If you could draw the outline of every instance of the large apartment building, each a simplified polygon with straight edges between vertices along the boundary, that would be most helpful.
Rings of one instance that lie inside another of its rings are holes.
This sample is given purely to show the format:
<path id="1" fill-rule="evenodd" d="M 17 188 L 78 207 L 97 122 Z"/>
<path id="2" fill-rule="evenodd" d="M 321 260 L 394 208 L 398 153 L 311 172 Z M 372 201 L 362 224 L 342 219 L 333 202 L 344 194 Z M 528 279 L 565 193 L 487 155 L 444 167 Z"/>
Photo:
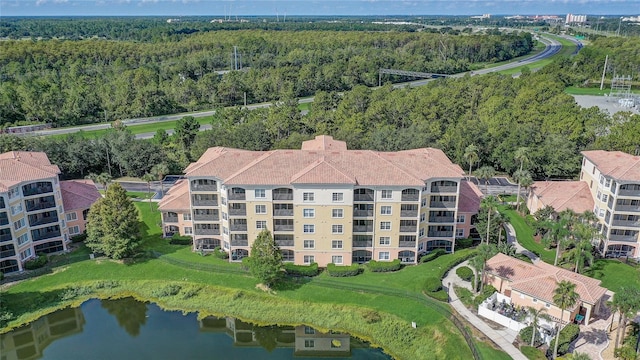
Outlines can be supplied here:
<path id="1" fill-rule="evenodd" d="M 558 212 L 568 208 L 580 213 L 587 211 L 593 211 L 597 216 L 600 222 L 599 227 L 602 237 L 598 244 L 598 248 L 602 255 L 613 257 L 623 256 L 627 257 L 640 258 L 640 241 L 639 237 L 640 227 L 640 157 L 617 151 L 592 150 L 582 152 L 583 158 L 579 181 L 567 181 L 537 182 L 532 185 L 532 191 L 528 199 L 528 209 L 533 212 L 547 205 L 552 206 Z"/>
<path id="2" fill-rule="evenodd" d="M 313 140 L 305 141 L 300 150 L 250 151 L 218 147 L 208 149 L 197 162 L 190 164 L 185 171 L 185 180 L 176 184 L 159 206 L 162 212 L 163 228 L 166 235 L 177 233 L 194 236 L 194 250 L 212 250 L 218 246 L 230 254 L 230 261 L 237 261 L 248 255 L 253 241 L 262 229 L 270 230 L 282 252 L 284 260 L 304 264 L 316 262 L 320 265 L 362 263 L 372 259 L 384 261 L 399 259 L 405 263 L 416 263 L 419 253 L 441 248 L 454 252 L 455 237 L 467 237 L 472 215 L 477 212 L 478 196 L 473 184 L 465 183 L 465 199 L 473 203 L 464 206 L 466 213 L 459 212 L 463 169 L 451 162 L 441 150 L 428 148 L 394 152 L 381 152 L 366 150 L 348 150 L 345 142 L 335 140 L 329 136 L 318 136 Z"/>
<path id="3" fill-rule="evenodd" d="M 70 235 L 66 220 L 74 222 L 71 231 L 81 232 L 80 229 L 84 230 L 84 220 L 78 220 L 78 210 L 82 216 L 99 195 L 93 183 L 76 184 L 74 181 L 68 182 L 61 188 L 61 183 L 58 179 L 60 171 L 57 166 L 50 163 L 46 154 L 42 152 L 21 152 L 16 151 L 0 154 L 0 271 L 6 273 L 23 270 L 24 262 L 41 253 L 45 254 L 66 251 L 70 239 Z M 64 203 L 73 204 L 72 208 L 66 214 Z M 82 191 L 82 202 L 77 199 L 78 191 Z"/>

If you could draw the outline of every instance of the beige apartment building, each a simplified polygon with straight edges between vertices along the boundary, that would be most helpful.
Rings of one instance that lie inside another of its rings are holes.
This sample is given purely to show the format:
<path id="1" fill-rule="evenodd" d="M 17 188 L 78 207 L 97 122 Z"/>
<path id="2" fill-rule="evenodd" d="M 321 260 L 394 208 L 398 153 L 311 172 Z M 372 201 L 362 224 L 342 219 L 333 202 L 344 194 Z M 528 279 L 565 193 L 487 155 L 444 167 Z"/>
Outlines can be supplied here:
<path id="1" fill-rule="evenodd" d="M 318 263 L 321 267 L 331 263 L 348 265 L 373 260 L 388 261 L 399 259 L 405 263 L 416 263 L 419 253 L 441 248 L 453 253 L 455 236 L 465 236 L 465 230 L 457 232 L 458 211 L 463 170 L 451 162 L 441 150 L 429 148 L 392 152 L 380 152 L 368 150 L 348 150 L 345 142 L 335 140 L 329 136 L 318 136 L 313 140 L 305 141 L 300 150 L 251 151 L 218 147 L 208 149 L 197 162 L 190 164 L 185 171 L 185 180 L 176 184 L 159 206 L 163 216 L 163 228 L 167 236 L 176 233 L 194 235 L 194 250 L 210 251 L 219 246 L 230 254 L 230 261 L 238 261 L 249 254 L 251 244 L 262 229 L 270 230 L 283 255 L 284 260 L 299 264 Z M 477 191 L 466 191 L 464 199 L 470 199 L 474 204 L 464 206 L 467 211 L 477 208 Z M 472 213 L 468 213 L 463 220 L 470 222 Z"/>
<path id="2" fill-rule="evenodd" d="M 42 152 L 33 152 L 15 151 L 0 154 L 0 271 L 4 273 L 23 271 L 23 263 L 41 253 L 46 254 L 66 251 L 70 238 L 69 229 L 66 222 L 67 215 L 73 223 L 73 231 L 84 229 L 84 219 L 79 220 L 77 210 L 82 215 L 92 201 L 77 199 L 79 185 L 83 196 L 96 196 L 97 192 L 88 191 L 86 187 L 96 186 L 91 183 L 80 184 L 68 183 L 62 188 L 57 176 L 61 173 L 57 166 L 50 163 L 46 154 Z M 65 211 L 65 203 L 74 204 L 68 215 Z"/>

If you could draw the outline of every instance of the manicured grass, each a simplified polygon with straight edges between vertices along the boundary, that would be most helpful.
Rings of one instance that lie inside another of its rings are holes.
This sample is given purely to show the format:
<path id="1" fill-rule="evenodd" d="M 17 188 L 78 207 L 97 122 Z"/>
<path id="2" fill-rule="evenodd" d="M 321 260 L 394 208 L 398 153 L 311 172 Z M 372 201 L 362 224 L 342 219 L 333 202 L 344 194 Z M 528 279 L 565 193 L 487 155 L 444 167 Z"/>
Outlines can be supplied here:
<path id="1" fill-rule="evenodd" d="M 523 354 L 524 355 L 530 360 L 546 360 L 546 356 L 545 356 L 544 352 L 534 347 L 528 346 L 524 346 L 520 347 L 520 349 Z"/>
<path id="2" fill-rule="evenodd" d="M 611 91 L 611 84 L 606 82 L 602 91 L 599 87 L 594 87 L 584 88 L 572 86 L 565 88 L 565 92 L 572 95 L 588 95 L 601 96 L 608 95 Z M 640 89 L 632 89 L 631 91 L 636 94 L 640 93 Z"/>
<path id="3" fill-rule="evenodd" d="M 514 210 L 508 206 L 502 205 L 498 207 L 499 212 L 506 216 L 516 231 L 516 236 L 519 243 L 524 247 L 540 256 L 543 261 L 553 264 L 555 257 L 555 250 L 546 250 L 543 245 L 535 241 L 533 237 L 533 229 L 526 223 L 524 218 Z"/>
<path id="4" fill-rule="evenodd" d="M 506 353 L 500 350 L 499 350 L 488 344 L 483 342 L 477 342 L 477 346 L 480 353 L 483 359 L 492 360 L 511 360 L 512 358 Z"/>
<path id="5" fill-rule="evenodd" d="M 129 129 L 134 135 L 138 134 L 155 132 L 160 129 L 164 130 L 168 130 L 176 128 L 177 119 L 173 121 L 166 121 L 154 123 L 141 124 L 137 124 L 127 125 L 127 129 Z M 90 138 L 99 138 L 105 135 L 109 129 L 102 129 L 100 130 L 91 130 L 87 131 L 83 130 L 82 133 L 85 137 Z M 213 119 L 210 115 L 206 117 L 202 117 L 196 118 L 197 122 L 201 125 L 211 124 Z M 59 135 L 50 135 L 50 137 L 59 138 L 64 138 L 68 136 L 68 134 L 61 134 Z"/>
<path id="6" fill-rule="evenodd" d="M 606 259 L 600 259 L 595 261 L 593 265 L 585 272 L 585 275 L 602 280 L 602 286 L 614 292 L 618 292 L 621 287 L 627 287 L 632 286 L 640 288 L 640 269 L 616 260 Z"/>

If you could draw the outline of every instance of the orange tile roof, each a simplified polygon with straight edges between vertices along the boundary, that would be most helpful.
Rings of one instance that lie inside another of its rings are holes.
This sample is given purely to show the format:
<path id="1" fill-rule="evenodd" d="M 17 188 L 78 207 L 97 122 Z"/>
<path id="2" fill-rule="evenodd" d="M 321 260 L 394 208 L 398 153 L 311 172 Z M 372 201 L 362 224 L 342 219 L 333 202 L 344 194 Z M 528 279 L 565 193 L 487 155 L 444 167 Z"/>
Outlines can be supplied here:
<path id="1" fill-rule="evenodd" d="M 62 198 L 65 212 L 90 208 L 93 203 L 98 200 L 101 196 L 92 180 L 79 179 L 77 180 L 61 181 L 60 184 Z"/>
<path id="2" fill-rule="evenodd" d="M 635 156 L 619 151 L 590 150 L 592 151 L 583 151 L 582 154 L 590 161 L 595 164 L 598 169 L 603 175 L 617 180 L 636 181 L 640 181 L 640 156 Z"/>
<path id="3" fill-rule="evenodd" d="M 369 150 L 347 150 L 343 142 L 334 140 L 329 136 L 319 136 L 314 139 L 304 143 L 301 150 L 248 151 L 228 148 L 211 148 L 196 162 L 184 169 L 187 176 L 213 176 L 223 180 L 228 185 L 282 185 L 294 183 L 320 184 L 325 183 L 342 183 L 366 186 L 423 186 L 426 180 L 434 178 L 461 178 L 464 172 L 460 167 L 452 163 L 441 150 L 429 148 L 395 152 L 380 152 Z"/>
<path id="4" fill-rule="evenodd" d="M 55 177 L 61 172 L 58 166 L 51 164 L 45 152 L 12 151 L 0 154 L 0 191 L 7 191 L 10 187 L 23 182 Z"/>
<path id="5" fill-rule="evenodd" d="M 189 188 L 189 182 L 185 179 L 181 179 L 176 182 L 167 192 L 158 205 L 159 210 L 162 211 L 189 212 L 190 207 Z"/>
<path id="6" fill-rule="evenodd" d="M 548 205 L 554 208 L 557 213 L 567 209 L 571 209 L 577 213 L 582 213 L 586 211 L 592 211 L 594 207 L 594 201 L 588 185 L 582 181 L 536 181 L 531 187 L 532 191 L 539 199 L 543 205 Z"/>
<path id="7" fill-rule="evenodd" d="M 460 183 L 460 196 L 458 202 L 458 211 L 465 213 L 478 213 L 482 197 L 482 194 L 479 188 L 473 183 L 463 179 Z"/>
<path id="8" fill-rule="evenodd" d="M 492 274 L 505 279 L 509 281 L 511 288 L 518 291 L 549 303 L 553 303 L 553 293 L 556 288 L 558 283 L 564 280 L 576 284 L 576 291 L 583 302 L 594 304 L 607 292 L 607 289 L 600 286 L 601 281 L 548 264 L 540 260 L 533 264 L 499 253 L 487 261 L 487 273 Z"/>

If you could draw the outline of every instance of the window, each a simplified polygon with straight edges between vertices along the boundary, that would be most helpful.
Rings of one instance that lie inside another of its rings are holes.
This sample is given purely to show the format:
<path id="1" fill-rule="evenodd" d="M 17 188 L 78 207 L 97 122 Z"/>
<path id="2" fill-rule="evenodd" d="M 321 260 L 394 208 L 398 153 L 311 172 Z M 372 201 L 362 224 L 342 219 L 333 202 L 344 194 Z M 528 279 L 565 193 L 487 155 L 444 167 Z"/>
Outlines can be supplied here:
<path id="1" fill-rule="evenodd" d="M 343 262 L 343 257 L 340 255 L 336 255 L 332 256 L 332 263 L 337 264 L 342 264 Z"/>
<path id="2" fill-rule="evenodd" d="M 602 194 L 602 202 L 607 202 L 608 200 L 608 195 L 604 194 L 603 196 Z"/>
<path id="3" fill-rule="evenodd" d="M 74 227 L 69 227 L 69 233 L 70 235 L 74 235 L 80 233 L 79 228 L 79 226 L 72 226 Z"/>
<path id="4" fill-rule="evenodd" d="M 304 330 L 304 334 L 308 335 L 312 335 L 316 333 L 315 329 L 312 328 L 308 326 L 305 326 Z"/>
<path id="5" fill-rule="evenodd" d="M 267 205 L 255 205 L 255 210 L 256 214 L 265 214 L 267 213 L 266 206 Z"/>
<path id="6" fill-rule="evenodd" d="M 224 220 L 228 220 L 228 214 L 226 212 L 222 212 L 222 219 Z"/>
<path id="7" fill-rule="evenodd" d="M 304 224 L 303 227 L 303 232 L 306 233 L 314 233 L 315 231 L 315 225 L 311 224 Z"/>
<path id="8" fill-rule="evenodd" d="M 314 348 L 315 346 L 315 340 L 309 339 L 305 339 L 304 346 L 306 348 Z"/>
<path id="9" fill-rule="evenodd" d="M 343 247 L 343 241 L 341 240 L 332 240 L 332 249 L 342 249 Z"/>
<path id="10" fill-rule="evenodd" d="M 303 195 L 303 201 L 306 202 L 313 202 L 315 197 L 313 192 L 304 192 Z"/>
<path id="11" fill-rule="evenodd" d="M 222 205 L 227 205 L 227 199 L 225 197 L 221 197 L 221 201 Z"/>
<path id="12" fill-rule="evenodd" d="M 458 215 L 456 219 L 456 222 L 459 223 L 465 223 L 466 219 L 466 216 L 464 215 Z"/>
<path id="13" fill-rule="evenodd" d="M 456 228 L 456 233 L 455 237 L 458 238 L 463 238 L 464 236 L 464 229 L 460 228 Z"/>
<path id="14" fill-rule="evenodd" d="M 552 307 L 551 306 L 551 304 L 549 303 L 545 303 L 545 307 L 548 308 Z"/>
<path id="15" fill-rule="evenodd" d="M 381 215 L 391 215 L 392 213 L 392 207 L 390 206 L 381 206 Z"/>
<path id="16" fill-rule="evenodd" d="M 223 226 L 223 234 L 228 235 L 229 235 L 229 230 L 228 228 Z"/>
<path id="17" fill-rule="evenodd" d="M 21 219 L 15 222 L 14 223 L 14 229 L 17 230 L 25 226 L 25 220 L 26 219 L 22 218 Z"/>
<path id="18" fill-rule="evenodd" d="M 343 209 L 332 209 L 332 218 L 344 218 Z"/>
<path id="19" fill-rule="evenodd" d="M 389 252 L 380 252 L 379 254 L 379 258 L 377 259 L 382 260 L 388 260 L 390 259 Z"/>
<path id="20" fill-rule="evenodd" d="M 66 220 L 69 221 L 77 220 L 77 214 L 74 212 L 70 213 L 67 213 L 66 216 Z"/>
<path id="21" fill-rule="evenodd" d="M 266 198 L 266 193 L 265 189 L 255 189 L 254 194 L 255 192 L 255 198 Z"/>
<path id="22" fill-rule="evenodd" d="M 183 215 L 183 219 L 184 221 L 188 221 L 192 220 L 192 216 L 191 213 L 184 213 Z"/>
<path id="23" fill-rule="evenodd" d="M 420 222 L 425 222 L 426 220 L 426 213 L 421 213 L 420 216 Z"/>
<path id="24" fill-rule="evenodd" d="M 303 247 L 306 249 L 314 249 L 315 247 L 315 241 L 313 240 L 304 240 L 303 243 Z"/>
<path id="25" fill-rule="evenodd" d="M 596 196 L 599 201 L 601 198 L 601 193 L 598 189 L 597 194 L 597 196 Z"/>
<path id="26" fill-rule="evenodd" d="M 185 235 L 192 235 L 193 233 L 192 227 L 185 227 L 184 230 Z"/>
<path id="27" fill-rule="evenodd" d="M 332 224 L 332 233 L 335 234 L 342 234 L 343 232 L 343 225 L 338 225 L 334 224 L 333 226 Z"/>
<path id="28" fill-rule="evenodd" d="M 29 241 L 28 233 L 25 233 L 17 238 L 19 246 Z"/>
<path id="29" fill-rule="evenodd" d="M 390 237 L 384 236 L 379 238 L 379 245 L 390 245 Z"/>
<path id="30" fill-rule="evenodd" d="M 266 221 L 262 220 L 258 220 L 260 221 L 256 221 L 256 229 L 260 230 L 265 229 L 267 228 Z"/>
<path id="31" fill-rule="evenodd" d="M 303 209 L 303 217 L 308 218 L 314 218 L 315 216 L 315 209 L 305 208 L 307 209 Z"/>
<path id="32" fill-rule="evenodd" d="M 424 228 L 420 228 L 419 231 L 419 235 L 420 237 L 424 236 L 425 232 L 425 229 Z"/>
<path id="33" fill-rule="evenodd" d="M 10 199 L 14 198 L 19 195 L 19 188 L 13 188 L 8 191 L 8 198 Z"/>
<path id="34" fill-rule="evenodd" d="M 381 198 L 384 199 L 391 199 L 392 197 L 392 190 L 382 190 L 381 193 Z"/>
<path id="35" fill-rule="evenodd" d="M 380 223 L 380 230 L 391 230 L 391 222 L 388 221 L 384 221 Z"/>
<path id="36" fill-rule="evenodd" d="M 332 193 L 332 202 L 343 202 L 344 200 L 344 194 L 342 193 Z"/>
<path id="37" fill-rule="evenodd" d="M 421 205 L 422 207 L 426 207 L 427 203 L 427 199 L 425 198 L 424 197 L 421 201 Z"/>
<path id="38" fill-rule="evenodd" d="M 315 259 L 313 255 L 304 255 L 303 259 L 303 263 L 308 264 L 315 263 Z"/>
<path id="39" fill-rule="evenodd" d="M 24 260 L 32 255 L 32 251 L 31 248 L 27 248 L 26 250 L 20 253 L 20 256 L 21 260 Z"/>
<path id="40" fill-rule="evenodd" d="M 11 206 L 11 213 L 12 215 L 16 215 L 18 213 L 22 212 L 22 204 L 21 202 L 15 205 Z"/>

